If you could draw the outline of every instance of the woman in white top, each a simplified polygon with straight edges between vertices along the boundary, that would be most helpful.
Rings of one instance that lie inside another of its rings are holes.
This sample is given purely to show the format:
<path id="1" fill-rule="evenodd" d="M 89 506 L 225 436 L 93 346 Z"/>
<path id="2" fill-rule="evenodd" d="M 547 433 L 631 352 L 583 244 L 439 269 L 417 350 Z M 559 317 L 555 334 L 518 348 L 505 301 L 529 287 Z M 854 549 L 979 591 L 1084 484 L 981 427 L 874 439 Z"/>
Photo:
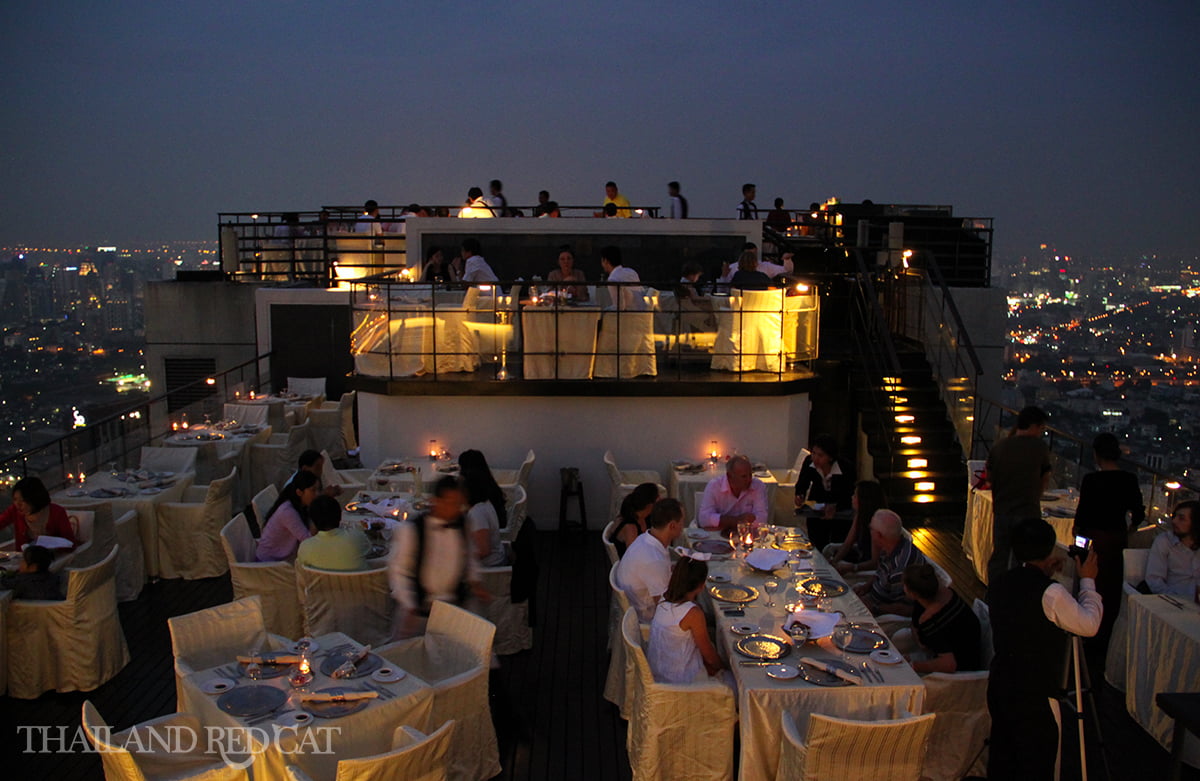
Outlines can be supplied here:
<path id="1" fill-rule="evenodd" d="M 472 548 L 481 567 L 503 566 L 508 563 L 500 535 L 502 514 L 507 522 L 504 494 L 496 482 L 482 453 L 476 450 L 463 451 L 459 458 L 463 482 L 470 507 L 466 515 L 467 529 L 471 536 Z"/>
<path id="2" fill-rule="evenodd" d="M 655 680 L 661 683 L 690 683 L 718 673 L 727 666 L 719 657 L 708 633 L 704 614 L 694 601 L 708 576 L 707 563 L 683 557 L 674 566 L 666 592 L 657 607 L 651 623 L 648 651 L 648 661 Z"/>

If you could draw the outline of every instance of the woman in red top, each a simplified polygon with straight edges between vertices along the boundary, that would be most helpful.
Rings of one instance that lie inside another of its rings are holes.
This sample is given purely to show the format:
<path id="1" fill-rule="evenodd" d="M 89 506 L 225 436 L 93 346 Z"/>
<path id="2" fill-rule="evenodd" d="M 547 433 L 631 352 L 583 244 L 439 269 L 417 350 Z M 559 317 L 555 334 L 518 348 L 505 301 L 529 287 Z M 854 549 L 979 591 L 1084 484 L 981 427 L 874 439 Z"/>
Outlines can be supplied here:
<path id="1" fill-rule="evenodd" d="M 51 503 L 49 493 L 39 478 L 26 476 L 15 483 L 12 490 L 12 505 L 0 515 L 0 528 L 14 526 L 16 550 L 20 550 L 25 544 L 33 542 L 40 536 L 47 535 L 64 538 L 75 544 L 76 539 L 65 508 Z"/>

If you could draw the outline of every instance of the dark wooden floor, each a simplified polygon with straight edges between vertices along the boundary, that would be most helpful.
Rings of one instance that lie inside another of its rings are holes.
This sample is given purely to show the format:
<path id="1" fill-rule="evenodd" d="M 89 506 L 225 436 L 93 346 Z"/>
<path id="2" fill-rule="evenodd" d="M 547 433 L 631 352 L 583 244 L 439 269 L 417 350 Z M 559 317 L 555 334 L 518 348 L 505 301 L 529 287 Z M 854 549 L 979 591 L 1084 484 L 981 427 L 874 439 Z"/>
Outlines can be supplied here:
<path id="1" fill-rule="evenodd" d="M 537 542 L 542 572 L 538 593 L 534 649 L 505 658 L 491 680 L 492 709 L 500 742 L 503 779 L 629 779 L 630 773 L 625 747 L 625 725 L 613 707 L 601 698 L 607 665 L 606 640 L 608 600 L 607 562 L 596 532 L 590 533 L 540 533 Z M 25 742 L 16 725 L 66 726 L 69 738 L 79 721 L 81 702 L 91 699 L 115 730 L 175 711 L 175 699 L 167 618 L 230 600 L 231 590 L 227 577 L 201 581 L 163 581 L 148 586 L 139 600 L 120 606 L 133 660 L 113 681 L 91 693 L 47 694 L 32 702 L 0 697 L 0 750 L 21 778 L 100 779 L 100 762 L 95 755 L 80 753 L 24 755 Z M 1121 695 L 1102 684 L 1096 697 L 1113 779 L 1164 778 L 1168 755 L 1127 716 Z M 915 533 L 917 544 L 950 572 L 962 594 L 970 599 L 984 592 L 962 555 L 959 537 L 952 531 L 929 529 Z M 1078 756 L 1073 727 L 1067 728 L 1063 779 L 1078 778 Z M 1095 738 L 1089 733 L 1090 778 L 1103 778 Z M 1188 770 L 1183 778 L 1200 780 L 1200 773 Z"/>

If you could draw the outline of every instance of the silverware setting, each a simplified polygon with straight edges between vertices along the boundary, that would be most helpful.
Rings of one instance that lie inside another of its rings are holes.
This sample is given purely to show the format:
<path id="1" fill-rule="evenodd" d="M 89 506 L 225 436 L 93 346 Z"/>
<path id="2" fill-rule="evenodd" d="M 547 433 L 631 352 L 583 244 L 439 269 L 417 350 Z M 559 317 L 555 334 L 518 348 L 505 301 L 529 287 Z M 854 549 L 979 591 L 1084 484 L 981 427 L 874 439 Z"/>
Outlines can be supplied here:
<path id="1" fill-rule="evenodd" d="M 782 663 L 775 661 L 739 661 L 739 666 L 768 666 Z"/>
<path id="2" fill-rule="evenodd" d="M 1184 608 L 1183 604 L 1178 601 L 1173 597 L 1169 595 L 1165 594 L 1159 594 L 1158 596 L 1165 601 L 1180 609 Z"/>
<path id="3" fill-rule="evenodd" d="M 884 682 L 882 674 L 877 670 L 871 667 L 867 661 L 862 661 L 860 664 L 860 668 L 867 679 L 880 683 Z"/>

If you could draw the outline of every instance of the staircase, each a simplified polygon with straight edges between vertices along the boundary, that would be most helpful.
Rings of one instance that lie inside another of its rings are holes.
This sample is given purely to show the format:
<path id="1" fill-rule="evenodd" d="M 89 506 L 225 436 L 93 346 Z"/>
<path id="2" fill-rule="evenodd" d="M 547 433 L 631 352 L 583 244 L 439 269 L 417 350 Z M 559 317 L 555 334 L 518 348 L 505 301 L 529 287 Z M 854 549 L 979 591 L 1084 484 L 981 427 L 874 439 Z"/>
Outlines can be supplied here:
<path id="1" fill-rule="evenodd" d="M 874 470 L 888 498 L 889 506 L 900 515 L 906 526 L 940 525 L 960 529 L 966 514 L 966 479 L 962 451 L 929 365 L 920 346 L 896 340 L 896 352 L 900 367 L 900 377 L 884 377 L 882 383 L 872 380 L 866 371 L 856 371 L 852 378 L 868 450 L 874 462 Z M 889 401 L 881 408 L 877 401 L 880 397 Z"/>

